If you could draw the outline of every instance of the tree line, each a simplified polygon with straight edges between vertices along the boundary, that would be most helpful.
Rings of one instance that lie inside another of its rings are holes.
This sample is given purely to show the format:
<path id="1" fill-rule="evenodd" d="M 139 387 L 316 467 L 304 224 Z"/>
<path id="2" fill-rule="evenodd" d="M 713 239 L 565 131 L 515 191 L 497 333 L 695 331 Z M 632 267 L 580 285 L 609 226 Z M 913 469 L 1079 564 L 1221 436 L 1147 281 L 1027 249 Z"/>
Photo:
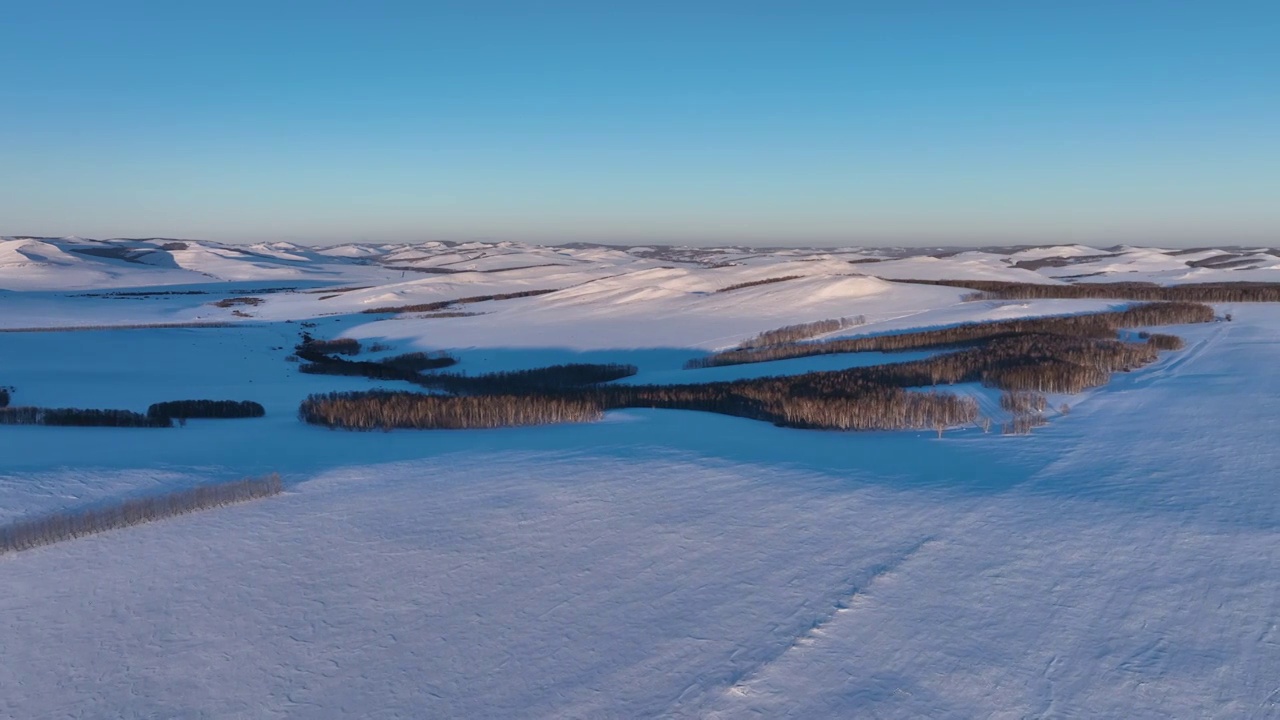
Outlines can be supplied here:
<path id="1" fill-rule="evenodd" d="M 214 306 L 221 308 L 229 308 L 239 306 L 254 306 L 261 305 L 264 301 L 261 297 L 230 297 L 219 300 L 213 303 Z"/>
<path id="2" fill-rule="evenodd" d="M 1280 302 L 1280 283 L 1264 282 L 1224 282 L 1194 283 L 1164 286 L 1146 282 L 1077 283 L 1064 285 L 984 280 L 912 280 L 894 280 L 900 282 L 963 288 L 978 291 L 966 299 L 1120 299 L 1142 301 L 1177 302 Z"/>
<path id="3" fill-rule="evenodd" d="M 865 324 L 866 320 L 864 314 L 859 316 L 828 319 L 786 326 L 762 332 L 738 344 L 733 350 L 754 350 L 803 341 L 825 334 Z M 714 356 L 692 359 L 685 364 L 685 369 L 694 369 L 714 366 Z"/>
<path id="4" fill-rule="evenodd" d="M 970 323 L 935 329 L 809 342 L 789 342 L 731 349 L 692 360 L 685 367 L 711 367 L 771 361 L 831 354 L 877 351 L 886 352 L 967 345 L 989 340 L 1000 336 L 1032 333 L 1097 337 L 1114 337 L 1118 329 L 1148 326 L 1210 322 L 1215 319 L 1213 309 L 1208 305 L 1184 302 L 1159 302 L 1137 305 L 1127 310 Z"/>
<path id="5" fill-rule="evenodd" d="M 127 410 L 105 409 L 20 407 L 0 407 L 0 425 L 32 425 L 86 427 L 140 427 L 149 428 L 172 427 L 172 419 L 165 417 L 153 417 Z"/>
<path id="6" fill-rule="evenodd" d="M 467 297 L 444 301 L 396 306 L 386 306 L 362 310 L 366 314 L 392 314 L 418 312 L 432 312 L 446 309 L 454 305 L 475 303 L 487 301 L 502 300 L 528 297 L 546 294 L 559 291 L 557 289 L 540 289 L 506 293 L 502 293 Z"/>
<path id="7" fill-rule="evenodd" d="M 714 292 L 721 293 L 763 285 L 787 281 L 802 278 L 802 275 L 790 275 L 743 282 L 732 284 L 718 289 Z"/>
<path id="8" fill-rule="evenodd" d="M 606 410 L 625 408 L 651 408 L 697 410 L 772 422 L 780 426 L 817 429 L 911 429 L 949 427 L 974 421 L 979 414 L 974 399 L 941 392 L 913 392 L 897 388 L 869 388 L 855 398 L 814 395 L 779 397 L 754 387 L 730 388 L 719 385 L 691 385 L 687 386 L 610 386 L 589 389 L 537 390 L 514 395 L 443 395 L 408 392 L 369 391 L 311 395 L 300 406 L 300 418 L 307 423 L 352 430 L 488 428 L 599 420 Z"/>
<path id="9" fill-rule="evenodd" d="M 220 328 L 234 327 L 232 323 L 217 321 L 195 321 L 191 322 L 172 322 L 108 325 L 49 326 L 37 327 L 9 328 L 0 328 L 0 333 L 20 333 L 35 332 L 50 333 L 80 331 L 96 331 L 146 329 Z"/>
<path id="10" fill-rule="evenodd" d="M 412 382 L 424 387 L 464 395 L 492 395 L 573 388 L 604 383 L 635 375 L 638 370 L 636 366 L 628 364 L 603 364 L 571 363 L 531 369 L 488 373 L 474 376 L 446 373 L 436 373 L 417 377 Z"/>
<path id="11" fill-rule="evenodd" d="M 163 402 L 150 405 L 146 415 L 151 418 L 190 419 L 210 418 L 217 419 L 246 418 L 264 417 L 266 411 L 260 403 L 248 401 L 211 400 L 181 400 Z"/>
<path id="12" fill-rule="evenodd" d="M 506 395 L 452 396 L 374 390 L 309 396 L 299 407 L 300 418 L 308 423 L 352 430 L 388 429 L 445 429 L 490 428 L 599 420 L 603 409 L 587 398 L 554 396 L 550 394 L 511 396 Z"/>
<path id="13" fill-rule="evenodd" d="M 333 356 L 298 355 L 312 361 L 300 365 L 299 369 L 302 373 L 346 376 L 359 376 L 377 380 L 401 380 L 413 382 L 420 378 L 421 371 L 438 369 L 456 364 L 458 359 L 443 352 L 414 352 L 374 361 L 353 361 Z"/>
<path id="14" fill-rule="evenodd" d="M 137 525 L 183 514 L 277 495 L 283 492 L 283 484 L 277 473 L 266 477 L 198 487 L 166 494 L 129 500 L 106 506 L 61 512 L 34 519 L 20 521 L 0 527 L 0 554 L 21 551 L 62 541 Z"/>
<path id="15" fill-rule="evenodd" d="M 317 339 L 304 331 L 301 335 L 302 339 L 296 349 L 296 354 L 306 359 L 314 357 L 320 359 L 329 355 L 343 355 L 354 356 L 359 354 L 362 350 L 362 346 L 358 339 L 351 338 Z"/>

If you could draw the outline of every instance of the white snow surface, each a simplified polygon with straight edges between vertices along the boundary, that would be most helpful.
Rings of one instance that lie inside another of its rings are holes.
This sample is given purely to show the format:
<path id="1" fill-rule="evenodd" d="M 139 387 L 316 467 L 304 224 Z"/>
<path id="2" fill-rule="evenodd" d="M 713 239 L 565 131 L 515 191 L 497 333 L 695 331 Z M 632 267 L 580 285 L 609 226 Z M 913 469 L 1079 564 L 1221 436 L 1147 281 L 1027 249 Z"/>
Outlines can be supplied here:
<path id="1" fill-rule="evenodd" d="M 514 244 L 306 247 L 277 243 L 244 247 L 166 240 L 7 239 L 0 254 L 0 328 L 227 322 L 231 326 L 0 333 L 0 385 L 15 385 L 14 405 L 144 408 L 154 401 L 188 398 L 256 399 L 268 409 L 264 419 L 192 422 L 172 430 L 0 426 L 0 522 L 196 484 L 279 471 L 288 484 L 285 495 L 0 557 L 0 717 L 7 718 L 754 718 L 1280 718 L 1280 452 L 1271 440 L 1280 429 L 1280 309 L 1270 304 L 1219 305 L 1234 321 L 1172 328 L 1189 346 L 1091 392 L 1058 399 L 1072 407 L 1032 435 L 811 432 L 697 412 L 633 410 L 609 413 L 602 423 L 485 431 L 344 433 L 303 426 L 294 415 L 307 393 L 398 385 L 299 373 L 286 359 L 305 320 L 319 338 L 345 335 L 404 349 L 450 348 L 470 373 L 571 361 L 636 363 L 641 373 L 625 382 L 704 381 L 915 359 L 926 353 L 839 355 L 686 372 L 683 361 L 783 324 L 864 315 L 867 323 L 837 335 L 1112 308 L 1109 301 L 962 302 L 958 289 L 896 282 L 892 278 L 1054 277 L 1101 272 L 1088 280 L 1275 279 L 1266 252 L 1229 249 L 1190 253 L 1077 247 L 974 250 L 936 259 L 883 250 L 531 248 Z M 363 315 L 361 309 L 543 289 L 551 294 L 455 306 L 476 316 Z M 793 275 L 797 278 L 717 293 L 728 285 Z M 1236 263 L 1235 268 L 1188 267 L 1187 260 Z M 233 297 L 260 297 L 261 304 L 212 305 Z M 1038 270 L 1013 265 L 1053 259 Z"/>

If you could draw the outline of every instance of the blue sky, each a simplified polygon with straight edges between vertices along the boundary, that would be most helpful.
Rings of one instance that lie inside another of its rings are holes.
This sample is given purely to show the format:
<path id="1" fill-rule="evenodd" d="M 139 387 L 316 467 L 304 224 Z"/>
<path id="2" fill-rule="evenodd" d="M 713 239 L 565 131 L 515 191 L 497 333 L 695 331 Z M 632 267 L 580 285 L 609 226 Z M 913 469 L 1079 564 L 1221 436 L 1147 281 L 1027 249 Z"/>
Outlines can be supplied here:
<path id="1" fill-rule="evenodd" d="M 682 2 L 135 2 L 10 0 L 0 23 L 0 234 L 192 237 L 234 241 L 291 240 L 302 242 L 472 240 L 805 244 L 941 244 L 1073 242 L 1166 244 L 1280 244 L 1280 2 L 1145 0 L 1080 1 Z"/>

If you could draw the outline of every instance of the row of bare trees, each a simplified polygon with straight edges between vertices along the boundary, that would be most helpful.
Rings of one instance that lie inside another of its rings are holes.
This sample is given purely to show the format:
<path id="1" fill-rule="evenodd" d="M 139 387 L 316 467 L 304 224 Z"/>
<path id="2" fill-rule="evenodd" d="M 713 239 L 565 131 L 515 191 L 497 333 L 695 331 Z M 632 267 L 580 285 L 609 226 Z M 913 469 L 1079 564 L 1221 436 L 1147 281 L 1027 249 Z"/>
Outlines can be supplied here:
<path id="1" fill-rule="evenodd" d="M 1143 282 L 1086 282 L 1062 285 L 983 280 L 914 280 L 894 280 L 911 283 L 965 288 L 977 291 L 970 299 L 1118 299 L 1142 301 L 1213 302 L 1280 302 L 1280 283 L 1256 282 L 1228 282 L 1194 283 L 1165 286 Z"/>
<path id="2" fill-rule="evenodd" d="M 736 353 L 747 351 L 765 352 L 765 349 L 811 339 L 818 336 L 865 324 L 866 320 L 865 316 L 860 316 L 828 319 L 786 326 L 762 332 L 740 343 L 732 350 L 692 359 L 686 362 L 685 369 L 696 369 L 736 363 L 721 362 L 724 358 L 731 357 Z"/>
<path id="3" fill-rule="evenodd" d="M 229 419 L 234 418 L 256 418 L 265 416 L 265 410 L 261 404 L 251 401 L 209 400 L 182 400 L 178 401 L 169 401 L 153 404 L 148 408 L 147 415 L 153 418 L 195 419 L 200 418 Z"/>
<path id="4" fill-rule="evenodd" d="M 354 356 L 359 354 L 362 349 L 361 343 L 355 338 L 317 339 L 304 332 L 302 336 L 302 341 L 294 351 L 298 356 L 310 360 L 311 356 L 320 357 L 332 355 L 343 355 Z"/>
<path id="5" fill-rule="evenodd" d="M 586 422 L 600 419 L 603 409 L 589 398 L 546 395 L 524 395 L 448 396 L 406 392 L 366 391 L 309 396 L 300 406 L 300 418 L 307 423 L 352 430 L 389 429 L 444 429 L 489 428 L 573 422 Z"/>
<path id="6" fill-rule="evenodd" d="M 1117 329 L 1150 326 L 1210 322 L 1215 319 L 1213 309 L 1209 305 L 1181 302 L 1161 302 L 1139 305 L 1125 310 L 963 324 L 936 329 L 809 342 L 792 342 L 735 348 L 690 361 L 685 367 L 709 367 L 762 362 L 821 355 L 875 351 L 886 352 L 956 346 L 978 343 L 1002 336 L 1033 333 L 1095 337 L 1115 337 Z"/>
<path id="7" fill-rule="evenodd" d="M 559 289 L 540 289 L 515 292 L 466 297 L 450 300 L 398 306 L 386 306 L 368 309 L 361 312 L 368 314 L 389 314 L 419 312 L 432 312 L 446 309 L 455 305 L 529 297 L 555 292 Z"/>
<path id="8" fill-rule="evenodd" d="M 422 371 L 438 369 L 456 364 L 458 359 L 442 352 L 413 352 L 374 361 L 351 361 L 336 356 L 310 355 L 304 358 L 312 361 L 300 365 L 299 369 L 302 373 L 347 376 L 360 376 L 378 380 L 403 380 L 416 383 Z M 303 353 L 299 351 L 298 356 L 303 357 Z"/>
<path id="9" fill-rule="evenodd" d="M 716 290 L 717 293 L 730 292 L 736 290 L 763 285 L 777 283 L 802 278 L 802 275 L 789 275 L 784 276 L 741 282 L 723 287 Z"/>
<path id="10" fill-rule="evenodd" d="M 750 387 L 738 389 L 695 385 L 691 386 L 641 386 L 569 391 L 555 393 L 543 391 L 511 395 L 446 396 L 406 392 L 366 391 L 309 396 L 300 407 L 300 418 L 308 423 L 352 430 L 392 429 L 396 428 L 433 429 L 488 428 L 599 420 L 605 410 L 630 407 L 700 410 L 772 422 L 785 427 L 846 430 L 943 428 L 975 421 L 979 413 L 974 399 L 941 392 L 914 392 L 897 388 L 880 388 L 851 397 L 816 396 L 780 397 Z"/>
<path id="11" fill-rule="evenodd" d="M 639 370 L 635 365 L 610 363 L 606 364 L 570 363 L 531 369 L 488 373 L 475 376 L 447 373 L 439 373 L 419 376 L 412 381 L 421 386 L 457 394 L 476 395 L 506 394 L 581 387 L 609 382 L 634 375 Z"/>
<path id="12" fill-rule="evenodd" d="M 372 361 L 358 361 L 348 360 L 340 355 L 356 356 L 363 350 L 358 340 L 350 338 L 323 340 L 316 339 L 304 332 L 301 341 L 295 348 L 295 356 L 307 361 L 298 368 L 302 373 L 347 376 L 360 376 L 378 380 L 399 380 L 414 381 L 422 371 L 438 369 L 456 364 L 459 360 L 443 352 L 412 352 Z"/>
<path id="13" fill-rule="evenodd" d="M 172 420 L 167 417 L 153 417 L 127 410 L 111 409 L 46 408 L 20 406 L 0 408 L 0 425 L 34 425 L 88 427 L 134 427 L 157 428 L 172 427 Z"/>
<path id="14" fill-rule="evenodd" d="M 137 525 L 192 512 L 278 495 L 283 491 L 283 484 L 277 473 L 266 477 L 198 487 L 166 494 L 129 500 L 108 506 L 61 512 L 0 527 L 0 554 L 20 551 L 85 536 Z"/>

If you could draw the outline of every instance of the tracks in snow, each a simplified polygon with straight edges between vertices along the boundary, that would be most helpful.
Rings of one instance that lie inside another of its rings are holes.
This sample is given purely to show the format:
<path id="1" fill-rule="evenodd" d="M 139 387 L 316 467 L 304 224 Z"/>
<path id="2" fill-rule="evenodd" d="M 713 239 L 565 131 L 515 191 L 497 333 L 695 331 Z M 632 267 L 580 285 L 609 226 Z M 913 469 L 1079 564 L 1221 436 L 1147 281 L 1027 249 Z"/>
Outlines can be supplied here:
<path id="1" fill-rule="evenodd" d="M 806 626 L 799 627 L 789 643 L 776 648 L 750 665 L 734 671 L 719 685 L 725 694 L 744 695 L 750 693 L 750 685 L 773 665 L 781 661 L 792 653 L 814 644 L 824 635 L 827 628 L 838 619 L 856 611 L 867 595 L 876 585 L 895 573 L 925 549 L 940 542 L 937 536 L 930 535 L 902 548 L 883 561 L 861 570 L 847 579 L 844 587 L 848 588 L 832 606 Z M 695 707 L 700 703 L 688 696 L 701 685 L 705 699 L 711 697 L 714 689 L 705 683 L 698 683 L 686 690 L 676 704 L 684 706 L 687 701 L 692 700 Z"/>

